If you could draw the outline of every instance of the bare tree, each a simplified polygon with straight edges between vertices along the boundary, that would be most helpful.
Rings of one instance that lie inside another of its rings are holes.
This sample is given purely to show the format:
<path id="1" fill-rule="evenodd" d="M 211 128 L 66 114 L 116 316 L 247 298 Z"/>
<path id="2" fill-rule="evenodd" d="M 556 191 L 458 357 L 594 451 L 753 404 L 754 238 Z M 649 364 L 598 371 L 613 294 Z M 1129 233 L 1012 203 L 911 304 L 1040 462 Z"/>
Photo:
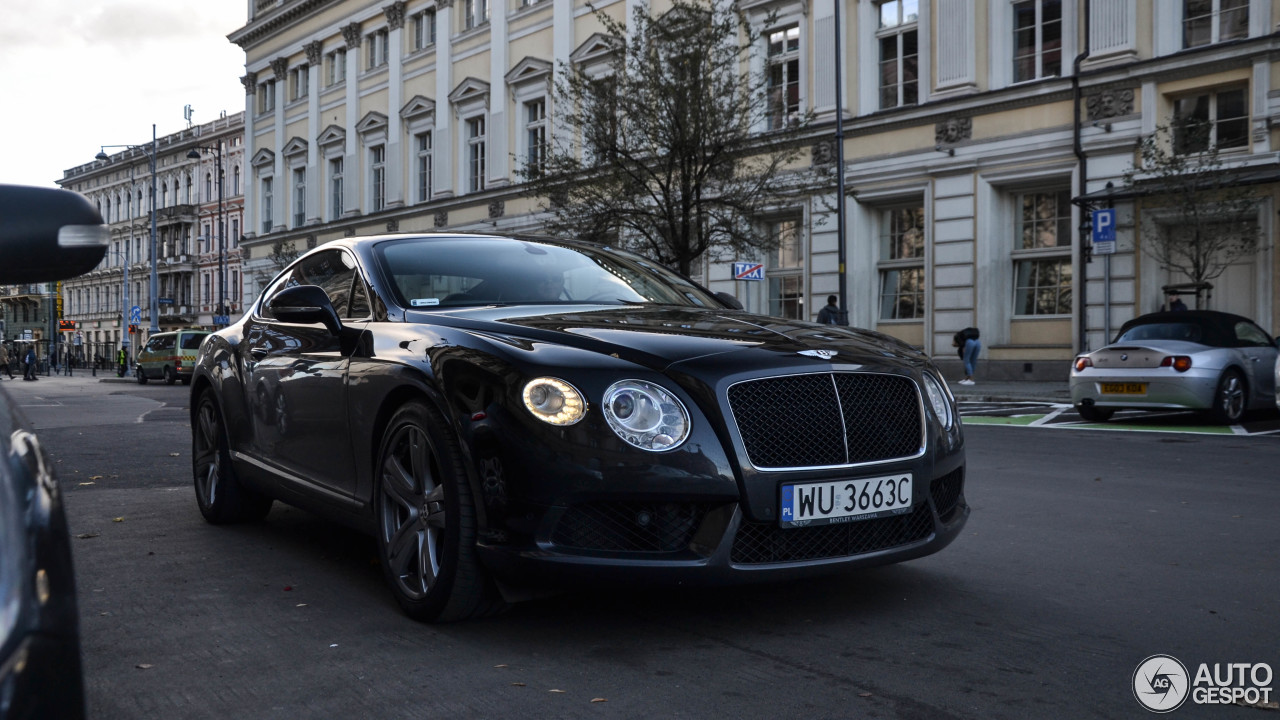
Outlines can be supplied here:
<path id="1" fill-rule="evenodd" d="M 790 202 L 801 174 L 788 172 L 805 151 L 799 139 L 811 116 L 799 111 L 798 88 L 788 84 L 786 72 L 752 72 L 752 55 L 763 51 L 760 35 L 731 4 L 691 0 L 675 0 L 671 9 L 656 19 L 638 7 L 629 28 L 597 10 L 597 15 L 614 50 L 605 73 L 589 73 L 587 67 L 559 67 L 552 92 L 554 115 L 562 128 L 544 148 L 533 148 L 520 176 L 528 183 L 527 194 L 539 198 L 548 230 L 594 240 L 622 243 L 687 275 L 693 262 L 708 250 L 735 252 L 768 250 L 778 245 L 759 222 L 762 211 Z"/>
<path id="2" fill-rule="evenodd" d="M 1238 176 L 1227 169 L 1211 136 L 1211 123 L 1187 121 L 1172 127 L 1161 127 L 1139 144 L 1140 164 L 1125 174 L 1125 184 L 1143 199 L 1142 207 L 1158 213 L 1159 221 L 1148 224 L 1142 236 L 1142 249 L 1165 269 L 1185 275 L 1193 283 L 1202 283 L 1220 276 L 1233 262 L 1255 255 L 1261 247 L 1262 238 L 1257 219 L 1258 196 L 1253 187 L 1240 184 Z"/>

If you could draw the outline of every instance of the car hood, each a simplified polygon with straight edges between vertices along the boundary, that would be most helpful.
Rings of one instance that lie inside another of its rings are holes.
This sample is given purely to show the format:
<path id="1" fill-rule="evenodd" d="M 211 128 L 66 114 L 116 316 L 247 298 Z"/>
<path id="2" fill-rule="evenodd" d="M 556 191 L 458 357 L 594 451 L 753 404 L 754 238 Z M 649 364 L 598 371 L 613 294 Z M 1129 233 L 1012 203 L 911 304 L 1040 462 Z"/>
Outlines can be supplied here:
<path id="1" fill-rule="evenodd" d="M 476 308 L 440 313 L 407 312 L 406 320 L 450 325 L 482 334 L 556 343 L 611 355 L 661 371 L 676 364 L 735 353 L 738 366 L 817 363 L 894 364 L 918 365 L 927 358 L 914 348 L 886 335 L 854 328 L 808 323 L 721 309 L 662 306 L 577 306 L 570 308 L 544 305 Z M 828 351 L 832 357 L 809 357 L 799 354 L 808 351 Z"/>

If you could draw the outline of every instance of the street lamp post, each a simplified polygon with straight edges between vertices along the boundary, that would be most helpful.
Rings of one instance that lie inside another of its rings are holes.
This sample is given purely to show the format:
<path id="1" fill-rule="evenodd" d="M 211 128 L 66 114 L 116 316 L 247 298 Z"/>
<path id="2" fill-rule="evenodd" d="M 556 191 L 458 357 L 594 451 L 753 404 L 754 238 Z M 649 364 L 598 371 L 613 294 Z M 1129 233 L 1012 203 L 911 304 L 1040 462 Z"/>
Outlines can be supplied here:
<path id="1" fill-rule="evenodd" d="M 217 214 L 218 274 L 219 296 L 214 322 L 215 327 L 224 326 L 229 323 L 229 309 L 226 304 L 225 243 L 225 237 L 223 215 L 223 193 L 224 173 L 222 153 L 222 142 L 220 139 L 215 146 L 198 146 L 190 150 L 186 157 L 193 159 L 201 159 L 200 151 L 214 152 L 216 156 L 218 205 Z"/>
<path id="2" fill-rule="evenodd" d="M 150 192 L 150 318 L 149 335 L 159 332 L 158 319 L 158 284 L 156 248 L 157 236 L 157 217 L 156 196 L 158 143 L 156 136 L 156 127 L 153 123 L 153 137 L 150 150 L 144 145 L 113 144 L 100 146 L 100 152 L 95 156 L 96 160 L 105 162 L 110 159 L 105 152 L 106 147 L 134 149 L 141 149 L 148 154 L 151 177 Z M 128 246 L 126 246 L 122 316 L 122 347 L 128 347 L 128 312 L 129 308 L 127 287 L 128 273 Z M 130 190 L 131 194 L 134 180 L 132 163 L 130 169 Z M 130 223 L 130 241 L 132 241 L 132 217 Z"/>

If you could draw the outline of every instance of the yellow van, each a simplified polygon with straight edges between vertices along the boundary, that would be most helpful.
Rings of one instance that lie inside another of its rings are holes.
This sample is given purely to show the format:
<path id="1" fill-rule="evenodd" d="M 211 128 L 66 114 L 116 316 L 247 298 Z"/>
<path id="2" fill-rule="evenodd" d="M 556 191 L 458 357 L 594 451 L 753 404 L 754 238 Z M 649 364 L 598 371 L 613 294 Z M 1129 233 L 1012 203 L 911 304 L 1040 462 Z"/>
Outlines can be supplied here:
<path id="1" fill-rule="evenodd" d="M 139 384 L 146 384 L 149 379 L 163 379 L 170 386 L 180 379 L 185 384 L 190 384 L 199 346 L 211 332 L 204 330 L 180 330 L 172 332 L 163 332 L 152 336 L 137 357 L 135 363 L 135 376 Z"/>

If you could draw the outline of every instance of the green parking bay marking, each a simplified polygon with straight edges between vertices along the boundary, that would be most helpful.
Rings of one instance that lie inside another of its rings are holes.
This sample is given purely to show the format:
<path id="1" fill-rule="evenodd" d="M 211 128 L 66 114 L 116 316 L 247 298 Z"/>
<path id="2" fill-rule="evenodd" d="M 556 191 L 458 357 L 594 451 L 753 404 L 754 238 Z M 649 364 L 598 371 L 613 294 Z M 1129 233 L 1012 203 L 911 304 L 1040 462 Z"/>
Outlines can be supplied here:
<path id="1" fill-rule="evenodd" d="M 962 416 L 962 423 L 965 425 L 996 425 L 1027 426 L 1047 416 L 1043 414 L 1039 415 L 1005 416 Z"/>
<path id="2" fill-rule="evenodd" d="M 1230 435 L 1236 434 L 1232 426 L 1179 426 L 1132 423 L 1110 422 L 1106 423 L 1066 422 L 1037 424 L 1041 419 L 1046 418 L 1048 414 L 1039 414 L 1007 417 L 997 416 L 962 416 L 962 424 L 967 425 L 991 425 L 1048 427 L 1062 429 L 1080 429 L 1114 431 L 1163 432 Z"/>

